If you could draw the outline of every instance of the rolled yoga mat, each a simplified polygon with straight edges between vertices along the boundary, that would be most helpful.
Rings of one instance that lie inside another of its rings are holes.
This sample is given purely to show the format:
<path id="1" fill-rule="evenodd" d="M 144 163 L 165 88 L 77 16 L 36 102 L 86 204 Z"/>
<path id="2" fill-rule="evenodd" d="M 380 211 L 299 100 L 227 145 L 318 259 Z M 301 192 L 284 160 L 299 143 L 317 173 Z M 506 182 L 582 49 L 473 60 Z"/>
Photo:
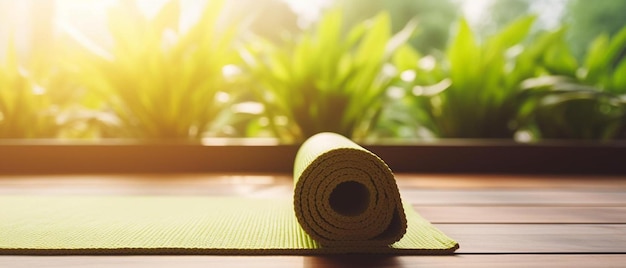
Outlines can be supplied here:
<path id="1" fill-rule="evenodd" d="M 398 188 L 391 170 L 379 157 L 339 134 L 331 133 L 320 133 L 308 139 L 300 148 L 297 154 L 294 169 L 295 190 L 294 195 L 294 205 L 296 217 L 304 230 L 315 240 L 324 246 L 335 247 L 385 247 L 399 240 L 406 233 L 407 223 Z"/>
<path id="2" fill-rule="evenodd" d="M 350 141 L 335 134 L 321 134 L 310 139 L 301 147 L 294 167 L 295 181 L 294 199 L 284 198 L 269 199 L 234 197 L 176 196 L 82 196 L 8 195 L 0 196 L 0 254 L 34 254 L 57 255 L 72 254 L 170 254 L 305 255 L 364 253 L 406 255 L 425 254 L 452 254 L 459 245 L 417 214 L 409 204 L 402 205 L 392 174 L 382 160 Z"/>

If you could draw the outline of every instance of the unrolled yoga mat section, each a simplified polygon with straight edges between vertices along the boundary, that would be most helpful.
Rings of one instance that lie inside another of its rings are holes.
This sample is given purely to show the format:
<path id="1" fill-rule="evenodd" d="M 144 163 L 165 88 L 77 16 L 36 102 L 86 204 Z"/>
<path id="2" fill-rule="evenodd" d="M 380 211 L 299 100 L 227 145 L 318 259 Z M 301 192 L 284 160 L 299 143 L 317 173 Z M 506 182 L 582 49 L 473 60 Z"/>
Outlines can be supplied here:
<path id="1" fill-rule="evenodd" d="M 294 171 L 295 189 L 293 199 L 259 199 L 236 197 L 160 196 L 0 196 L 0 254 L 235 254 L 256 255 L 261 254 L 310 255 L 354 253 L 398 254 L 452 254 L 459 245 L 417 214 L 410 205 L 403 205 L 393 174 L 380 158 L 344 137 L 331 133 L 322 133 L 310 138 L 301 147 L 295 160 Z"/>
<path id="2" fill-rule="evenodd" d="M 294 178 L 295 182 L 294 201 L 295 214 L 302 228 L 315 240 L 324 246 L 356 248 L 361 247 L 385 247 L 399 240 L 406 233 L 407 221 L 396 182 L 390 169 L 380 158 L 343 136 L 333 133 L 320 133 L 308 139 L 298 150 L 294 167 Z"/>
<path id="3" fill-rule="evenodd" d="M 231 197 L 124 196 L 0 196 L 0 254 L 235 254 L 256 255 L 269 254 L 292 255 L 310 255 L 354 253 L 407 254 L 450 254 L 456 247 L 456 243 L 410 209 L 406 206 L 408 224 L 407 232 L 401 240 L 388 247 L 359 248 L 357 252 L 347 248 L 323 247 L 303 231 L 294 215 L 291 199 L 258 199 Z"/>

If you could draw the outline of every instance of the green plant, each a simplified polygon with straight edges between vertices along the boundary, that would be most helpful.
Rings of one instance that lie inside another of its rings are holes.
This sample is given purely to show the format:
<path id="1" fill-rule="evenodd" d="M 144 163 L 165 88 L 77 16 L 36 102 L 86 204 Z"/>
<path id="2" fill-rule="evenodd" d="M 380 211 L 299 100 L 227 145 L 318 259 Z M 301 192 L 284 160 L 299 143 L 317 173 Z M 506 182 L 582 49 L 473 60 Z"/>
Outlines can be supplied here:
<path id="1" fill-rule="evenodd" d="M 181 18 L 180 3 L 176 0 L 167 2 L 153 18 L 148 18 L 141 13 L 134 1 L 122 1 L 108 12 L 108 24 L 114 45 L 109 49 L 99 47 L 72 31 L 68 31 L 85 51 L 75 53 L 72 62 L 78 62 L 76 75 L 81 79 L 85 86 L 97 94 L 103 100 L 102 109 L 112 111 L 117 120 L 110 121 L 114 128 L 110 132 L 115 133 L 116 137 L 127 137 L 147 139 L 197 139 L 202 137 L 209 131 L 219 131 L 218 123 L 229 121 L 222 119 L 238 93 L 236 83 L 226 78 L 222 73 L 224 67 L 238 62 L 238 55 L 233 47 L 237 32 L 236 25 L 220 23 L 220 13 L 222 9 L 223 1 L 209 1 L 198 21 L 188 29 L 183 29 L 180 24 Z"/>
<path id="2" fill-rule="evenodd" d="M 19 138 L 54 137 L 58 131 L 58 127 L 53 117 L 45 112 L 46 107 L 50 107 L 50 100 L 44 94 L 44 90 L 31 80 L 28 74 L 20 68 L 15 50 L 10 45 L 5 57 L 5 62 L 0 67 L 0 138 Z"/>
<path id="3" fill-rule="evenodd" d="M 391 32 L 390 16 L 386 13 L 381 13 L 371 20 L 354 26 L 346 35 L 342 34 L 342 13 L 339 9 L 326 12 L 315 27 L 282 46 L 267 44 L 261 49 L 249 49 L 248 63 L 258 82 L 256 90 L 259 99 L 263 102 L 269 123 L 275 134 L 285 142 L 301 141 L 319 132 L 331 131 L 356 139 L 364 139 L 383 107 L 385 92 L 392 78 L 384 74 L 383 68 L 398 47 L 403 45 L 413 33 L 416 25 L 412 22 L 394 36 Z M 281 120 L 286 121 L 286 125 L 281 125 Z"/>
<path id="4" fill-rule="evenodd" d="M 613 94 L 600 91 L 595 88 L 578 84 L 576 81 L 562 77 L 544 77 L 526 81 L 527 90 L 530 96 L 526 104 L 520 113 L 524 123 L 524 127 L 532 133 L 531 139 L 582 139 L 609 140 L 613 138 L 619 133 L 626 110 L 626 106 L 620 98 Z M 543 79 L 544 84 L 540 84 Z"/>
<path id="5" fill-rule="evenodd" d="M 565 6 L 564 23 L 569 26 L 568 37 L 568 42 L 572 50 L 578 59 L 582 59 L 591 42 L 597 37 L 598 33 L 606 33 L 612 35 L 617 34 L 626 24 L 626 16 L 623 16 L 623 12 L 626 8 L 626 1 L 616 0 L 593 1 L 579 0 L 569 0 Z"/>
<path id="6" fill-rule="evenodd" d="M 428 68 L 420 67 L 421 54 L 408 51 L 394 61 L 401 74 L 412 71 L 411 79 L 403 79 L 402 85 L 410 89 L 406 101 L 412 109 L 415 119 L 432 130 L 436 136 L 444 138 L 512 138 L 516 128 L 516 114 L 522 102 L 519 87 L 520 82 L 536 75 L 538 71 L 537 64 L 551 37 L 544 37 L 524 44 L 535 17 L 524 17 L 515 21 L 496 34 L 487 38 L 484 42 L 479 42 L 465 20 L 461 20 L 456 37 L 449 46 L 441 62 Z"/>
<path id="7" fill-rule="evenodd" d="M 558 76 L 564 76 L 569 77 L 581 84 L 591 86 L 601 91 L 617 94 L 626 94 L 626 59 L 626 27 L 622 27 L 624 28 L 612 37 L 607 34 L 600 34 L 591 42 L 581 63 L 575 56 L 565 38 L 561 38 L 552 44 L 545 56 L 543 60 L 543 64 L 550 74 Z"/>
<path id="8" fill-rule="evenodd" d="M 0 138 L 16 139 L 21 138 L 82 138 L 86 136 L 84 126 L 88 121 L 87 111 L 80 101 L 80 97 L 77 93 L 77 87 L 72 81 L 57 65 L 57 58 L 50 53 L 33 53 L 31 60 L 20 60 L 13 41 L 9 41 L 3 58 L 4 62 L 0 64 Z"/>
<path id="9" fill-rule="evenodd" d="M 592 41 L 581 64 L 577 59 L 563 36 L 564 30 L 559 31 L 561 37 L 555 40 L 545 54 L 542 64 L 550 75 L 543 77 L 527 80 L 523 86 L 530 98 L 521 113 L 530 129 L 536 128 L 535 135 L 542 138 L 555 139 L 597 139 L 606 140 L 614 138 L 619 132 L 626 117 L 626 107 L 623 100 L 626 93 L 626 46 L 626 26 L 612 38 L 605 34 L 601 34 Z"/>

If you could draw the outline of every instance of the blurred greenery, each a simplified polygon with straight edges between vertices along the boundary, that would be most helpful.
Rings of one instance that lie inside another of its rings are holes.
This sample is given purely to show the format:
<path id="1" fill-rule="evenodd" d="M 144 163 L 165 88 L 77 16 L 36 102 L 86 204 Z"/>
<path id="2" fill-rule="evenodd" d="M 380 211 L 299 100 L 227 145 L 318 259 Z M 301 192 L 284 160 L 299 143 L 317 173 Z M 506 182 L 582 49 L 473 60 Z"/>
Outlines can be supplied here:
<path id="1" fill-rule="evenodd" d="M 546 139 L 595 139 L 606 140 L 614 138 L 620 131 L 626 118 L 624 98 L 626 91 L 626 59 L 622 56 L 626 49 L 626 26 L 612 37 L 607 34 L 601 34 L 592 41 L 582 61 L 578 61 L 574 53 L 565 38 L 563 30 L 555 32 L 560 37 L 553 40 L 543 59 L 543 65 L 551 75 L 532 79 L 525 82 L 524 87 L 528 92 L 532 92 L 533 98 L 527 106 L 532 108 L 526 108 L 523 115 L 536 124 L 536 135 Z"/>
<path id="2" fill-rule="evenodd" d="M 373 16 L 382 10 L 385 10 L 391 14 L 392 26 L 392 30 L 396 32 L 402 29 L 410 20 L 417 19 L 420 26 L 417 37 L 411 39 L 410 43 L 420 51 L 429 53 L 435 50 L 444 50 L 450 35 L 450 27 L 456 21 L 459 16 L 459 11 L 455 6 L 455 2 L 448 0 L 388 0 L 384 1 L 342 0 L 337 0 L 337 5 L 342 6 L 344 10 L 347 26 L 351 26 L 359 23 Z"/>
<path id="3" fill-rule="evenodd" d="M 420 59 L 414 55 L 397 58 L 396 64 L 403 73 L 412 72 L 411 79 L 403 79 L 409 86 L 408 96 L 413 99 L 413 111 L 437 137 L 450 138 L 512 138 L 515 132 L 514 122 L 518 108 L 521 104 L 518 87 L 520 82 L 535 75 L 538 61 L 547 42 L 534 42 L 524 48 L 522 43 L 526 38 L 535 19 L 534 17 L 525 17 L 515 21 L 496 34 L 488 38 L 482 43 L 477 40 L 475 35 L 466 21 L 460 21 L 459 29 L 440 64 L 426 68 L 420 66 Z"/>
<path id="4" fill-rule="evenodd" d="M 6 52 L 5 61 L 0 67 L 0 138 L 50 138 L 55 137 L 61 127 L 57 124 L 53 110 L 53 103 L 49 96 L 42 87 L 37 84 L 29 73 L 26 72 L 20 65 L 17 58 L 17 53 L 14 46 L 10 43 Z"/>
<path id="5" fill-rule="evenodd" d="M 220 122 L 219 118 L 229 111 L 228 107 L 235 102 L 237 95 L 236 84 L 223 76 L 223 67 L 238 63 L 239 57 L 232 48 L 235 44 L 237 33 L 235 25 L 220 26 L 219 22 L 223 1 L 210 1 L 205 8 L 198 22 L 186 32 L 181 31 L 180 22 L 180 2 L 174 0 L 167 3 L 154 18 L 149 18 L 142 14 L 134 2 L 124 1 L 111 8 L 108 14 L 109 29 L 114 41 L 113 48 L 108 51 L 78 36 L 73 36 L 87 51 L 74 59 L 77 64 L 77 75 L 85 86 L 93 90 L 103 100 L 103 109 L 112 111 L 116 118 L 105 132 L 112 132 L 118 137 L 149 139 L 198 139 L 204 137 L 205 133 L 220 127 L 212 124 Z"/>
<path id="6" fill-rule="evenodd" d="M 578 81 L 564 77 L 544 77 L 526 81 L 527 91 L 533 92 L 521 113 L 526 123 L 526 127 L 529 132 L 531 140 L 550 139 L 580 139 L 609 140 L 615 137 L 620 131 L 626 110 L 623 102 L 620 97 L 610 93 L 600 91 L 596 88 L 583 85 Z"/>
<path id="7" fill-rule="evenodd" d="M 272 128 L 278 137 L 287 142 L 301 141 L 319 132 L 331 131 L 357 139 L 364 138 L 382 108 L 384 94 L 390 80 L 383 72 L 383 68 L 398 47 L 404 44 L 413 33 L 415 27 L 414 23 L 410 23 L 396 35 L 392 35 L 390 17 L 388 13 L 381 13 L 367 23 L 362 23 L 352 27 L 346 36 L 342 34 L 343 15 L 339 8 L 326 13 L 315 27 L 283 46 L 270 46 L 260 51 L 248 50 L 252 56 L 249 62 L 256 79 L 258 97 L 265 105 L 265 112 Z M 280 118 L 286 118 L 287 126 L 279 126 Z"/>
<path id="8" fill-rule="evenodd" d="M 477 26 L 476 32 L 492 34 L 498 31 L 515 20 L 528 15 L 533 1 L 531 0 L 504 0 L 496 1 L 498 0 L 490 2 L 487 8 L 490 15 L 481 21 L 480 25 Z"/>
<path id="9" fill-rule="evenodd" d="M 624 16 L 624 10 L 626 10 L 626 1 L 620 0 L 606 0 L 598 1 L 576 0 L 569 0 L 567 4 L 565 24 L 569 25 L 570 33 L 569 41 L 572 45 L 572 49 L 575 55 L 580 58 L 585 54 L 585 50 L 591 42 L 598 34 L 603 33 L 614 35 L 626 25 L 626 16 Z"/>
<path id="10" fill-rule="evenodd" d="M 451 0 L 332 1 L 306 29 L 290 6 L 296 3 L 276 0 L 206 1 L 202 7 L 196 5 L 198 19 L 190 19 L 180 0 L 168 0 L 151 16 L 135 1 L 120 1 L 108 7 L 104 21 L 106 33 L 84 33 L 90 27 L 75 27 L 56 21 L 54 1 L 46 1 L 23 16 L 15 16 L 6 11 L 20 5 L 33 8 L 34 0 L 24 3 L 0 1 L 0 138 L 118 138 L 196 140 L 208 137 L 275 137 L 286 143 L 299 142 L 318 132 L 333 131 L 360 141 L 381 138 L 487 138 L 531 140 L 560 139 L 614 140 L 626 138 L 626 19 L 626 1 L 552 0 L 549 4 L 528 0 L 486 1 L 482 21 L 460 15 L 468 2 Z"/>
<path id="11" fill-rule="evenodd" d="M 9 41 L 3 57 L 4 61 L 0 63 L 0 138 L 5 139 L 36 138 L 40 139 L 63 138 L 85 138 L 93 134 L 92 130 L 91 119 L 96 117 L 96 113 L 88 108 L 87 101 L 79 87 L 72 77 L 59 68 L 61 55 L 48 54 L 38 49 L 31 51 L 30 60 L 20 60 L 20 56 L 13 41 Z M 53 46 L 52 42 L 46 45 Z"/>

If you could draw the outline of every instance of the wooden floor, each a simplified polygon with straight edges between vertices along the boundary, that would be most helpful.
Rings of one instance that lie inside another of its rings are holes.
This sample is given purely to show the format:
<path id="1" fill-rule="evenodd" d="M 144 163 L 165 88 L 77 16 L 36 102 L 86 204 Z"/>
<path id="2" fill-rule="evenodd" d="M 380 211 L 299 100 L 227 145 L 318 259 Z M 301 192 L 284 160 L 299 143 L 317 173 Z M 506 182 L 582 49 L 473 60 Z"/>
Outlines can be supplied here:
<path id="1" fill-rule="evenodd" d="M 626 177 L 477 175 L 451 175 L 397 174 L 403 200 L 411 202 L 418 212 L 460 243 L 460 248 L 455 256 L 412 256 L 390 257 L 362 256 L 321 257 L 279 256 L 50 256 L 0 256 L 0 267 L 191 267 L 626 267 Z M 132 175 L 0 176 L 0 195 L 25 194 L 57 195 L 76 194 L 153 195 L 190 195 L 291 196 L 292 180 L 288 175 L 176 174 L 136 174 Z"/>

